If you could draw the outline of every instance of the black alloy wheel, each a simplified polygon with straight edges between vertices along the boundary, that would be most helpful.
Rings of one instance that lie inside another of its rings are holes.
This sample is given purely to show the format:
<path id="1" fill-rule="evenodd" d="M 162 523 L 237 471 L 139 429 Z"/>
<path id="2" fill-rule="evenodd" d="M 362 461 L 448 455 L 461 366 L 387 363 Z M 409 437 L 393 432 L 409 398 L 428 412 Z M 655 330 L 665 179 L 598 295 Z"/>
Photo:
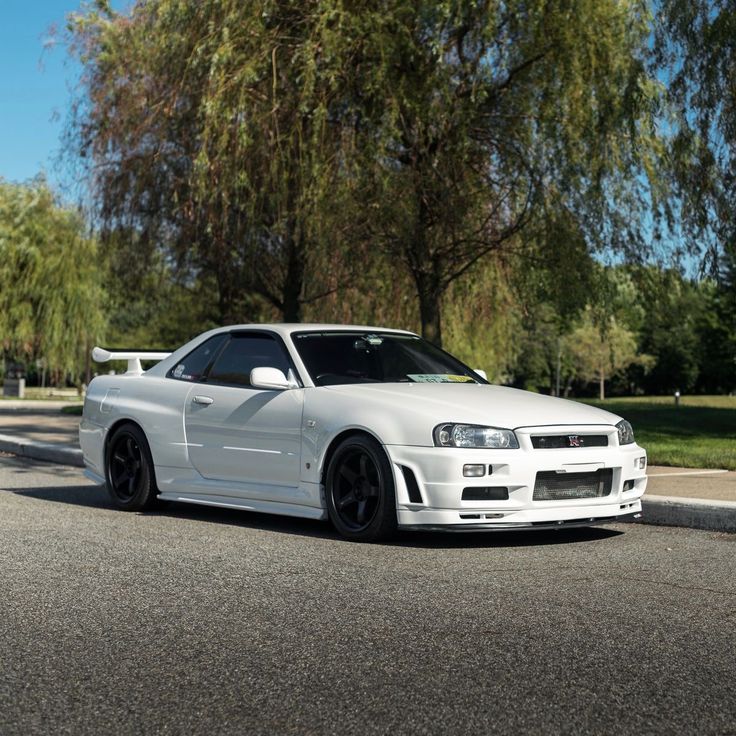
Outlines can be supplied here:
<path id="1" fill-rule="evenodd" d="M 106 473 L 107 489 L 114 504 L 121 509 L 135 511 L 151 508 L 156 504 L 157 489 L 155 484 L 154 469 L 149 447 L 144 434 L 136 425 L 126 424 L 116 430 L 109 442 L 106 458 Z"/>
<path id="2" fill-rule="evenodd" d="M 395 489 L 390 463 L 381 445 L 368 435 L 358 435 L 348 438 L 336 449 L 329 464 L 327 474 L 326 497 L 329 516 L 337 530 L 345 537 L 358 541 L 375 541 L 389 537 L 397 528 Z"/>

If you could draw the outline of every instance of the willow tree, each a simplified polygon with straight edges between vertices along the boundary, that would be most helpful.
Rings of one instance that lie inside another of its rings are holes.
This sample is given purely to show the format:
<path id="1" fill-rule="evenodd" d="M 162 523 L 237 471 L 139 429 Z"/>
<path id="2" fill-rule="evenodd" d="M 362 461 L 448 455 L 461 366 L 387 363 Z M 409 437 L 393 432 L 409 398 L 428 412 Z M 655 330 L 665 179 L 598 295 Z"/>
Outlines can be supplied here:
<path id="1" fill-rule="evenodd" d="M 57 373 L 79 373 L 94 341 L 100 338 L 105 326 L 103 314 L 104 296 L 96 242 L 85 235 L 85 224 L 79 213 L 59 205 L 49 187 L 41 179 L 24 186 L 0 181 L 0 331 L 4 353 L 7 358 L 23 361 L 43 359 L 50 370 Z"/>
<path id="2" fill-rule="evenodd" d="M 331 265 L 319 252 L 325 236 L 321 216 L 327 193 L 334 188 L 336 145 L 323 112 L 330 82 L 315 73 L 313 34 L 320 12 L 319 3 L 219 0 L 156 0 L 134 4 L 129 15 L 116 14 L 102 1 L 92 11 L 72 17 L 70 24 L 76 50 L 83 64 L 82 90 L 71 130 L 78 152 L 87 160 L 102 219 L 108 231 L 131 231 L 139 264 L 145 265 L 157 250 L 176 265 L 177 272 L 191 279 L 212 275 L 217 287 L 221 321 L 250 319 L 259 311 L 254 296 L 264 299 L 287 320 L 298 321 L 303 304 L 327 290 L 322 276 L 309 280 L 310 258 Z"/>
<path id="3" fill-rule="evenodd" d="M 659 5 L 653 56 L 654 67 L 666 86 L 668 98 L 668 125 L 671 130 L 670 149 L 681 208 L 680 230 L 696 249 L 705 244 L 713 266 L 723 249 L 736 247 L 736 221 L 732 215 L 736 206 L 736 90 L 733 85 L 736 74 L 736 3 L 730 0 L 663 0 Z"/>
<path id="4" fill-rule="evenodd" d="M 520 246 L 528 233 L 540 233 L 539 220 L 571 221 L 573 236 L 582 228 L 589 248 L 638 252 L 645 244 L 638 226 L 646 214 L 655 218 L 665 196 L 658 170 L 662 148 L 655 129 L 659 89 L 644 67 L 651 20 L 645 2 L 606 0 L 479 2 L 475 0 L 422 0 L 412 3 L 389 0 L 380 3 L 337 8 L 330 52 L 346 60 L 340 109 L 352 109 L 356 134 L 355 175 L 365 208 L 364 224 L 370 238 L 411 274 L 416 288 L 424 336 L 441 343 L 441 300 L 450 284 L 490 252 Z M 565 249 L 564 239 L 554 246 Z"/>
<path id="5" fill-rule="evenodd" d="M 303 304 L 341 285 L 335 264 L 348 264 L 356 278 L 380 252 L 387 279 L 398 266 L 413 280 L 424 336 L 441 343 L 441 301 L 449 286 L 488 254 L 525 241 L 533 223 L 549 218 L 584 230 L 588 246 L 637 250 L 643 210 L 661 201 L 656 174 L 659 143 L 654 126 L 658 90 L 642 63 L 650 27 L 646 7 L 635 0 L 515 0 L 499 3 L 488 0 L 384 0 L 374 3 L 346 3 L 342 0 L 152 0 L 136 2 L 128 15 L 116 15 L 100 0 L 95 10 L 72 19 L 71 28 L 84 67 L 83 92 L 74 128 L 79 151 L 88 159 L 105 224 L 135 233 L 140 265 L 158 248 L 187 278 L 214 277 L 223 321 L 253 316 L 260 298 L 289 320 L 299 319 Z"/>

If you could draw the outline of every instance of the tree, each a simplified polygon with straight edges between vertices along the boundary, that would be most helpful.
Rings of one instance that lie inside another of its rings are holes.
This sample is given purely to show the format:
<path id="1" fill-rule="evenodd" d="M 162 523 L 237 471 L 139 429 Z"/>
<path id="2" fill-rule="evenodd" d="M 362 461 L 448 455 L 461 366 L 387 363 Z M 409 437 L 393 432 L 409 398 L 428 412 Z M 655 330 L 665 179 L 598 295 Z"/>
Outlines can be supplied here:
<path id="1" fill-rule="evenodd" d="M 326 292 L 324 273 L 309 282 L 311 259 L 334 269 L 340 259 L 320 259 L 319 248 L 326 240 L 319 221 L 328 192 L 334 192 L 335 147 L 340 140 L 330 134 L 324 99 L 329 93 L 329 77 L 315 73 L 315 33 L 322 13 L 319 4 L 290 1 L 241 3 L 234 0 L 158 0 L 134 4 L 129 16 L 116 14 L 101 0 L 91 12 L 74 16 L 70 25 L 74 46 L 84 65 L 83 88 L 70 132 L 83 159 L 88 160 L 106 234 L 127 231 L 134 235 L 124 246 L 136 253 L 141 264 L 148 263 L 158 251 L 184 282 L 211 276 L 217 288 L 220 321 L 251 319 L 263 310 L 254 295 L 264 300 L 286 320 L 299 321 L 302 305 Z"/>
<path id="2" fill-rule="evenodd" d="M 645 4 L 580 0 L 573 3 L 404 2 L 400 0 L 344 11 L 337 22 L 340 57 L 351 60 L 346 72 L 348 100 L 336 99 L 342 109 L 353 109 L 361 193 L 367 204 L 365 223 L 369 236 L 410 273 L 417 291 L 423 335 L 434 342 L 441 343 L 441 301 L 451 283 L 487 254 L 517 244 L 536 221 L 553 218 L 584 230 L 587 246 L 641 253 L 644 243 L 636 224 L 644 211 L 656 217 L 661 187 L 654 164 L 661 149 L 655 127 L 657 86 L 644 67 L 650 18 Z"/>
<path id="3" fill-rule="evenodd" d="M 651 357 L 638 354 L 636 335 L 618 322 L 614 316 L 610 316 L 602 322 L 596 317 L 593 308 L 589 307 L 585 310 L 580 325 L 564 340 L 564 350 L 571 357 L 575 377 L 587 382 L 598 382 L 600 400 L 605 400 L 605 382 L 613 377 L 622 373 L 633 364 L 651 365 Z"/>
<path id="4" fill-rule="evenodd" d="M 93 343 L 101 337 L 105 326 L 103 311 L 105 299 L 98 262 L 97 242 L 85 236 L 84 220 L 77 211 L 61 207 L 42 178 L 25 185 L 11 184 L 0 180 L 0 332 L 5 356 L 18 360 L 44 359 L 51 371 L 60 374 L 81 372 Z"/>
<path id="5" fill-rule="evenodd" d="M 701 358 L 701 337 L 699 333 L 702 316 L 705 305 L 705 294 L 699 285 L 685 278 L 676 269 L 661 269 L 651 267 L 640 269 L 635 275 L 641 304 L 646 310 L 646 319 L 641 320 L 640 337 L 640 349 L 653 357 L 653 365 L 640 379 L 645 391 L 656 394 L 691 391 L 696 385 L 700 370 Z"/>
<path id="6" fill-rule="evenodd" d="M 660 4 L 653 51 L 653 69 L 667 84 L 667 126 L 671 131 L 668 156 L 674 164 L 672 168 L 678 196 L 675 202 L 681 205 L 681 226 L 694 248 L 701 250 L 700 244 L 705 243 L 713 270 L 718 271 L 718 258 L 724 246 L 731 247 L 736 240 L 733 212 L 736 205 L 736 179 L 733 174 L 736 163 L 736 94 L 733 83 L 736 72 L 736 6 L 732 0 L 664 0 Z"/>
<path id="7" fill-rule="evenodd" d="M 360 277 L 377 249 L 389 256 L 386 272 L 401 266 L 414 282 L 423 334 L 439 344 L 442 340 L 441 303 L 451 285 L 489 253 L 520 244 L 533 225 L 551 219 L 583 230 L 587 246 L 639 253 L 644 243 L 637 224 L 661 194 L 655 164 L 661 148 L 655 125 L 657 87 L 642 64 L 651 22 L 645 4 L 612 0 L 494 3 L 465 0 L 384 0 L 377 4 L 283 0 L 153 0 L 135 3 L 129 16 L 116 15 L 100 0 L 95 10 L 72 19 L 71 32 L 84 67 L 83 90 L 72 131 L 80 153 L 89 161 L 107 229 L 134 231 L 137 261 L 144 264 L 157 249 L 183 282 L 209 277 L 217 285 L 220 320 L 244 319 L 273 308 L 286 319 L 300 319 L 303 305 Z"/>

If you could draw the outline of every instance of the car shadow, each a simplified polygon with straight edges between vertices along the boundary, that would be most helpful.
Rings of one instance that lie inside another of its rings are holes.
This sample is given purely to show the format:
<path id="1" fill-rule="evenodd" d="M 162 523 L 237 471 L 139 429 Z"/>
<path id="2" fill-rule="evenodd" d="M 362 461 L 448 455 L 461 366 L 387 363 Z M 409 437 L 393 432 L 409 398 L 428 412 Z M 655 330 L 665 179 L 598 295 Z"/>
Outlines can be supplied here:
<path id="1" fill-rule="evenodd" d="M 605 526 L 593 526 L 548 530 L 528 530 L 477 532 L 439 532 L 399 531 L 396 537 L 382 544 L 386 546 L 435 549 L 455 549 L 489 547 L 526 547 L 599 542 L 623 535 L 624 531 Z M 353 544 L 338 535 L 328 522 L 232 509 L 224 509 L 177 502 L 167 502 L 159 509 L 139 513 L 148 516 L 162 516 L 292 535 L 328 539 Z M 43 487 L 6 490 L 11 493 L 39 500 L 107 510 L 116 509 L 102 486 L 85 486 Z"/>

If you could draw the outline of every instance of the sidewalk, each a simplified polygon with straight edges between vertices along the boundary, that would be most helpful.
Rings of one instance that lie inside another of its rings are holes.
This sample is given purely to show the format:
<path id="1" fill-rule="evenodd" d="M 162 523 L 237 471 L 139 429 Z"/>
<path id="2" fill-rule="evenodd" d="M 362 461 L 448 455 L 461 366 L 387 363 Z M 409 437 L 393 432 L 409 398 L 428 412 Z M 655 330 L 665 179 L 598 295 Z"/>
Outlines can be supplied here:
<path id="1" fill-rule="evenodd" d="M 642 502 L 644 520 L 648 523 L 691 527 L 719 531 L 736 532 L 736 471 L 710 470 L 657 466 L 650 466 L 647 471 L 649 478 L 647 491 Z M 84 467 L 77 434 L 80 416 L 61 414 L 61 408 L 71 403 L 63 401 L 0 401 L 0 451 L 47 461 Z"/>
<path id="2" fill-rule="evenodd" d="M 0 451 L 44 461 L 83 467 L 82 456 L 78 441 L 78 429 L 80 417 L 76 415 L 61 414 L 61 408 L 75 404 L 68 401 L 34 400 L 14 401 L 0 401 Z"/>

